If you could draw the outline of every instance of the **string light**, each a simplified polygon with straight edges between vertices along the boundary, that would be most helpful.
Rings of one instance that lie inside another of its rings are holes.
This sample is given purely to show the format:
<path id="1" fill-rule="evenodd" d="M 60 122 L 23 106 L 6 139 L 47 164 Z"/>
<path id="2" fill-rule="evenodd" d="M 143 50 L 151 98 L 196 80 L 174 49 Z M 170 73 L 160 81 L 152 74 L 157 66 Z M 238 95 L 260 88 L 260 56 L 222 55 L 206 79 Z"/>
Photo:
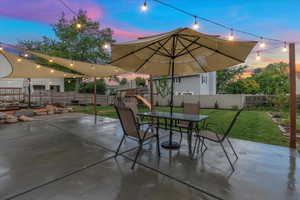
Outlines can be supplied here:
<path id="1" fill-rule="evenodd" d="M 284 43 L 284 47 L 282 48 L 282 52 L 287 52 L 288 51 L 287 47 L 287 43 L 285 41 Z"/>
<path id="2" fill-rule="evenodd" d="M 73 67 L 75 65 L 72 63 L 70 63 L 70 66 Z"/>
<path id="3" fill-rule="evenodd" d="M 192 26 L 192 27 L 194 30 L 198 30 L 200 27 L 200 26 L 197 20 L 197 18 L 195 15 L 195 20 Z"/>
<path id="4" fill-rule="evenodd" d="M 235 39 L 233 31 L 233 29 L 231 29 L 230 34 L 228 37 L 229 42 L 230 41 L 233 41 Z"/>
<path id="5" fill-rule="evenodd" d="M 261 56 L 259 51 L 258 51 L 256 56 L 256 60 L 260 61 L 261 60 Z"/>
<path id="6" fill-rule="evenodd" d="M 83 26 L 79 23 L 77 23 L 76 26 L 77 29 L 79 29 Z"/>
<path id="7" fill-rule="evenodd" d="M 262 48 L 265 48 L 266 46 L 266 44 L 263 38 L 260 39 L 262 40 L 259 45 L 261 49 Z"/>
<path id="8" fill-rule="evenodd" d="M 19 58 L 18 57 L 17 62 L 21 62 L 22 60 L 23 59 Z"/>
<path id="9" fill-rule="evenodd" d="M 36 65 L 36 67 L 38 70 L 41 66 L 40 65 Z"/>
<path id="10" fill-rule="evenodd" d="M 28 57 L 29 56 L 26 52 L 24 55 L 24 57 Z"/>
<path id="11" fill-rule="evenodd" d="M 4 49 L 1 45 L 0 47 L 0 51 L 3 51 Z"/>
<path id="12" fill-rule="evenodd" d="M 51 59 L 48 61 L 51 63 L 54 61 Z"/>
<path id="13" fill-rule="evenodd" d="M 68 80 L 68 83 L 71 83 L 71 80 Z"/>
<path id="14" fill-rule="evenodd" d="M 52 70 L 50 70 L 51 73 L 55 73 L 54 72 L 53 68 Z"/>
<path id="15" fill-rule="evenodd" d="M 107 50 L 110 49 L 110 44 L 108 43 L 106 43 L 103 45 L 103 49 Z"/>
<path id="16" fill-rule="evenodd" d="M 146 1 L 145 0 L 142 6 L 141 5 L 141 10 L 142 12 L 146 12 L 148 10 L 148 6 Z"/>

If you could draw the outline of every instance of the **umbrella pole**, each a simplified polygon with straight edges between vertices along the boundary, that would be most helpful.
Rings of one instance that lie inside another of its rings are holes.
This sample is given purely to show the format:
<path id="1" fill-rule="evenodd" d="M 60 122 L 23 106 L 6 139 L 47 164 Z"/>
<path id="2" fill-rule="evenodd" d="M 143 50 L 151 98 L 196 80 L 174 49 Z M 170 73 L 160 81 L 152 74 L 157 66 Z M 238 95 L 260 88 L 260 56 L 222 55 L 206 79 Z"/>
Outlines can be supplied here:
<path id="1" fill-rule="evenodd" d="M 94 81 L 94 92 L 93 96 L 94 110 L 94 119 L 95 125 L 97 122 L 97 115 L 96 100 L 96 91 L 97 87 L 96 82 L 97 80 L 95 76 Z"/>
<path id="2" fill-rule="evenodd" d="M 171 91 L 170 108 L 170 116 L 171 114 L 170 123 L 170 128 L 169 141 L 164 142 L 162 143 L 162 147 L 168 149 L 176 149 L 180 148 L 180 144 L 176 143 L 178 142 L 173 142 L 173 129 L 172 131 L 173 125 L 173 105 L 174 87 L 174 72 L 175 62 L 175 58 L 172 58 L 171 61 L 171 68 L 172 72 L 171 79 Z"/>

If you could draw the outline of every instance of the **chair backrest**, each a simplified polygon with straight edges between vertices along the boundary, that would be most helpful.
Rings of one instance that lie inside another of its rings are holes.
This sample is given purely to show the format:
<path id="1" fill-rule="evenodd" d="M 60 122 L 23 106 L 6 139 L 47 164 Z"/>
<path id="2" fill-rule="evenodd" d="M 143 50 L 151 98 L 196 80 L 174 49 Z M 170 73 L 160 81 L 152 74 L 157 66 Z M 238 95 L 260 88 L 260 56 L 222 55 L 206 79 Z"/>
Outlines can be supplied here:
<path id="1" fill-rule="evenodd" d="M 137 102 L 135 101 L 130 101 L 125 103 L 125 107 L 130 108 L 133 112 L 136 119 L 137 117 L 138 109 Z"/>
<path id="2" fill-rule="evenodd" d="M 119 117 L 122 127 L 123 131 L 125 135 L 134 137 L 139 138 L 140 138 L 139 132 L 134 114 L 132 110 L 130 108 L 124 107 L 115 106 L 115 108 Z"/>
<path id="3" fill-rule="evenodd" d="M 239 110 L 238 110 L 235 115 L 226 131 L 222 139 L 221 139 L 222 141 L 228 136 L 236 122 L 240 114 L 243 110 L 243 108 Z"/>
<path id="4" fill-rule="evenodd" d="M 200 106 L 199 104 L 188 103 L 184 103 L 184 114 L 195 114 L 193 115 L 199 114 Z"/>

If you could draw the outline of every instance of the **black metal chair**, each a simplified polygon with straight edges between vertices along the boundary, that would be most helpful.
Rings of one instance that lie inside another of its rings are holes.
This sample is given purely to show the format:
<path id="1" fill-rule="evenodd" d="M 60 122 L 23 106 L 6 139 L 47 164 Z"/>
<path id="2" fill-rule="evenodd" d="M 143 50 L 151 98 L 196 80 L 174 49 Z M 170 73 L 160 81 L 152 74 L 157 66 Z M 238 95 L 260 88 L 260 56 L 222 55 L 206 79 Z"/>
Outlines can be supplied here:
<path id="1" fill-rule="evenodd" d="M 184 103 L 184 109 L 183 113 L 186 114 L 190 114 L 195 115 L 199 114 L 200 106 L 199 104 L 188 103 Z M 186 121 L 180 121 L 176 123 L 176 127 L 180 128 L 179 129 L 180 135 L 180 143 L 179 141 L 180 145 L 182 141 L 182 134 L 185 133 L 183 132 L 188 133 L 190 126 L 190 122 Z M 193 127 L 190 128 L 194 129 L 197 133 L 199 130 L 198 124 L 193 124 Z"/>
<path id="2" fill-rule="evenodd" d="M 205 139 L 220 144 L 233 171 L 235 171 L 235 169 L 223 144 L 223 143 L 226 139 L 228 143 L 233 152 L 236 157 L 236 161 L 238 159 L 238 155 L 234 149 L 232 144 L 228 137 L 231 131 L 239 116 L 243 109 L 239 109 L 236 113 L 229 126 L 226 131 L 221 127 L 214 123 L 207 123 L 204 128 L 204 129 L 199 132 L 196 136 L 195 144 L 193 152 L 195 152 L 195 149 L 200 147 L 200 143 L 202 140 L 201 147 L 201 153 L 203 153 L 207 150 L 207 146 L 205 144 Z M 210 126 L 217 126 L 218 130 L 218 131 L 213 130 Z M 205 146 L 205 147 L 204 151 L 202 151 L 203 146 Z"/>
<path id="3" fill-rule="evenodd" d="M 145 131 L 140 129 L 140 127 L 136 120 L 134 113 L 130 108 L 125 107 L 121 107 L 115 106 L 115 108 L 119 117 L 122 127 L 124 134 L 118 147 L 115 156 L 118 156 L 121 146 L 125 138 L 125 137 L 133 140 L 137 141 L 139 145 L 132 167 L 133 170 L 137 160 L 137 159 L 142 148 L 144 143 L 150 139 L 156 137 L 157 141 L 157 149 L 159 157 L 160 155 L 160 145 L 158 132 L 157 131 L 156 135 L 150 125 Z"/>

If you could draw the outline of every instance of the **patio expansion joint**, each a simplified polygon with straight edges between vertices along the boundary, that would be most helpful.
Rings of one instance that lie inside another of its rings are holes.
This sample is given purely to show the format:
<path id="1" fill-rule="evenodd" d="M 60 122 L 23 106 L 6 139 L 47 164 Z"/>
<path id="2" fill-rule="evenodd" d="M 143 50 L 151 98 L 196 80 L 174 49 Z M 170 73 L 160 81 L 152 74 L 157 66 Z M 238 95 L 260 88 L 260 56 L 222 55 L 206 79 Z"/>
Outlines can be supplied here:
<path id="1" fill-rule="evenodd" d="M 62 176 L 56 178 L 52 180 L 34 187 L 25 191 L 19 193 L 11 196 L 5 199 L 6 200 L 10 200 L 23 195 L 27 193 L 31 192 L 42 187 L 58 181 L 68 177 L 75 174 L 79 173 L 85 170 L 96 166 L 97 165 L 102 163 L 111 159 L 116 159 L 116 154 L 105 159 L 91 164 L 83 167 L 79 169 L 74 170 Z M 206 195 L 215 199 L 222 200 L 224 200 L 223 199 L 213 194 L 209 193 L 209 192 L 190 183 L 181 180 L 177 178 L 156 169 L 147 165 L 137 161 L 138 164 L 150 170 L 160 174 L 177 182 L 181 184 L 185 185 L 202 193 Z M 66 132 L 61 134 L 66 134 L 66 133 L 71 134 L 88 143 L 92 144 L 112 153 L 115 153 L 115 151 L 96 143 L 89 140 L 84 139 L 78 136 L 73 134 L 72 132 L 64 129 L 53 124 L 48 121 L 47 122 L 48 125 L 56 128 L 64 132 Z M 139 147 L 137 145 L 136 147 L 129 149 L 118 154 L 118 156 L 121 156 L 129 160 L 133 161 L 134 160 L 124 154 L 135 150 Z M 165 135 L 160 138 L 168 137 L 167 136 L 169 135 Z M 146 145 L 148 144 L 143 144 Z"/>
<path id="2" fill-rule="evenodd" d="M 63 175 L 46 182 L 33 187 L 18 193 L 11 195 L 10 196 L 5 198 L 4 200 L 11 200 L 16 198 L 33 191 L 43 187 L 61 180 L 75 174 L 77 174 L 85 170 L 96 166 L 97 165 L 109 160 L 115 158 L 114 154 L 113 156 L 110 156 L 102 160 L 97 161 L 93 163 L 86 165 L 78 169 L 73 170 Z"/>
<path id="3" fill-rule="evenodd" d="M 222 200 L 224 200 L 223 199 L 213 194 L 212 194 L 205 190 L 194 185 L 181 180 L 177 178 L 160 171 L 159 170 L 144 164 L 137 161 L 138 164 L 150 170 L 160 174 L 169 178 L 177 182 L 185 185 L 196 190 L 209 196 L 215 199 Z M 134 160 L 125 155 L 127 153 L 135 150 L 139 147 L 137 146 L 135 147 L 130 149 L 122 152 L 118 154 L 118 156 L 122 156 L 127 159 L 132 161 Z M 108 151 L 115 153 L 115 151 L 107 148 L 101 145 L 96 143 L 89 140 L 84 139 L 77 136 L 78 137 L 82 140 L 84 140 L 89 143 L 93 144 Z M 49 125 L 61 130 L 70 134 L 74 134 L 73 133 L 69 131 L 59 127 L 50 123 L 48 123 Z M 168 135 L 165 135 L 160 138 L 163 138 L 168 137 Z M 110 158 L 116 158 L 116 156 L 114 156 Z M 148 144 L 143 144 L 146 145 Z"/>
<path id="4" fill-rule="evenodd" d="M 148 169 L 160 174 L 177 182 L 187 186 L 204 194 L 215 199 L 220 200 L 224 200 L 224 199 L 213 194 L 207 191 L 192 184 L 181 180 L 175 177 L 161 171 L 157 169 L 147 165 L 138 161 L 136 163 Z M 133 159 L 123 154 L 120 155 L 127 159 L 133 161 Z"/>

